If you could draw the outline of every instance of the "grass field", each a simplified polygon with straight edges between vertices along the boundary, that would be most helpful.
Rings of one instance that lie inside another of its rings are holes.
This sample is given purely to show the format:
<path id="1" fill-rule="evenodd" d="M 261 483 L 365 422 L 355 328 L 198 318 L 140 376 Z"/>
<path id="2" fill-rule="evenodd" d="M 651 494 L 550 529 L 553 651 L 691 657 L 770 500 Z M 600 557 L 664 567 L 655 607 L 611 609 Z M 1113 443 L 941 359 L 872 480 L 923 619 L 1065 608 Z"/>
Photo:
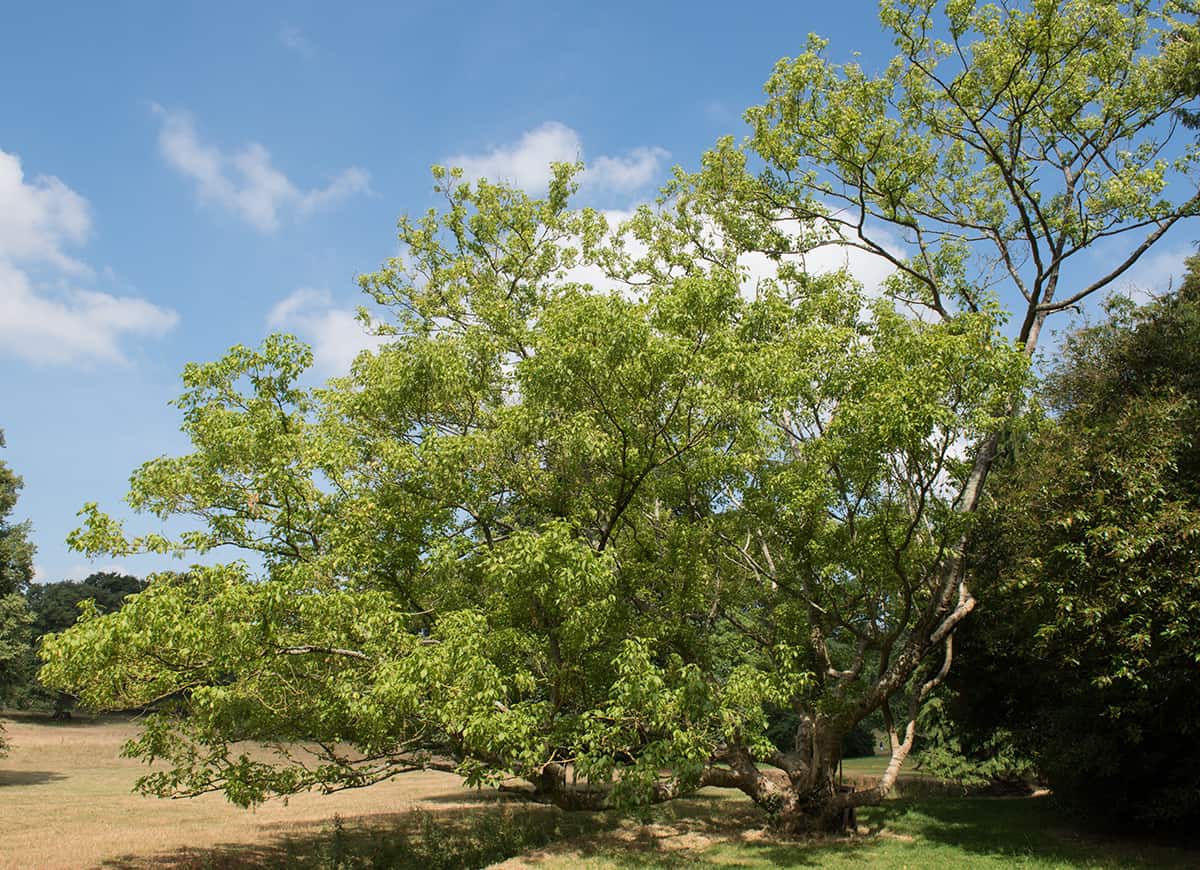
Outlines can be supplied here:
<path id="1" fill-rule="evenodd" d="M 56 723 L 21 717 L 4 721 L 13 752 L 0 762 L 0 868 L 211 868 L 266 867 L 328 868 L 375 867 L 451 868 L 493 866 L 508 868 L 660 868 L 715 867 L 1055 868 L 1200 867 L 1200 850 L 1082 834 L 1060 822 L 1049 799 L 903 798 L 864 812 L 859 822 L 868 833 L 844 839 L 790 843 L 765 832 L 762 815 L 744 799 L 713 791 L 630 818 L 609 814 L 570 814 L 512 803 L 493 792 L 465 790 L 456 777 L 439 773 L 411 774 L 371 788 L 325 796 L 305 795 L 244 812 L 215 795 L 179 802 L 133 796 L 129 789 L 143 767 L 118 755 L 121 744 L 135 732 L 134 723 L 118 720 Z M 868 758 L 847 764 L 847 777 L 871 774 L 880 762 Z M 920 776 L 903 781 L 901 792 L 922 792 Z"/>

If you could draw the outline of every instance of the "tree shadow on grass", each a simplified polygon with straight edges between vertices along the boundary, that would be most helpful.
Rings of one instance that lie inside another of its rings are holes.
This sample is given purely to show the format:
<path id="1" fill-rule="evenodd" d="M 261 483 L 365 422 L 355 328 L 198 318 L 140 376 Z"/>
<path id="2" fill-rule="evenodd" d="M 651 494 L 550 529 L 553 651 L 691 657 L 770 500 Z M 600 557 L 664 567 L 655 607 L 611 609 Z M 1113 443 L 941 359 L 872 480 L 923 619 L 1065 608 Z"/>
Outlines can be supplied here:
<path id="1" fill-rule="evenodd" d="M 870 825 L 871 835 L 788 840 L 765 832 L 765 816 L 749 802 L 702 794 L 631 815 L 611 813 L 565 813 L 554 808 L 497 799 L 493 792 L 491 804 L 417 809 L 306 824 L 280 824 L 266 830 L 266 842 L 183 849 L 146 856 L 125 856 L 102 865 L 117 870 L 278 867 L 312 870 L 319 868 L 416 868 L 430 870 L 485 866 L 519 856 L 543 854 L 556 860 L 559 867 L 589 860 L 620 868 L 757 867 L 821 867 L 835 860 L 840 865 L 869 865 L 873 857 L 883 860 L 899 846 L 912 858 L 943 856 L 952 862 L 972 855 L 1007 863 L 1043 860 L 1070 867 L 1200 866 L 1200 853 L 1162 847 L 1150 849 L 1108 842 L 1084 835 L 1076 841 L 1065 836 L 1058 811 L 1045 799 L 932 799 L 918 803 L 901 799 L 863 812 L 860 822 Z"/>
<path id="2" fill-rule="evenodd" d="M 106 862 L 101 866 L 118 870 L 149 870 L 162 867 L 172 870 L 284 867 L 311 870 L 318 868 L 387 868 L 433 870 L 486 866 L 596 828 L 596 818 L 578 819 L 550 808 L 496 806 L 466 809 L 422 810 L 354 817 L 305 826 L 281 825 L 273 841 L 250 844 L 222 844 L 209 848 L 184 848 L 151 855 L 127 855 Z"/>
<path id="3" fill-rule="evenodd" d="M 765 838 L 759 841 L 743 841 L 731 840 L 700 851 L 688 850 L 669 851 L 659 848 L 646 848 L 635 845 L 618 849 L 610 847 L 578 849 L 574 852 L 584 859 L 599 859 L 615 868 L 626 868 L 640 870 L 683 870 L 696 867 L 716 867 L 795 868 L 827 866 L 827 859 L 835 855 L 849 865 L 868 866 L 869 854 L 875 844 L 872 840 L 837 838 L 803 840 L 791 842 Z"/>
<path id="4" fill-rule="evenodd" d="M 23 770 L 0 770 L 0 788 L 7 786 L 18 786 L 39 785 L 65 779 L 66 775 L 51 771 Z"/>
<path id="5" fill-rule="evenodd" d="M 769 831 L 767 814 L 747 800 L 721 795 L 702 794 L 656 807 L 640 819 L 628 820 L 611 831 L 571 844 L 571 854 L 582 859 L 598 859 L 613 867 L 647 870 L 671 870 L 696 867 L 718 867 L 793 868 L 826 866 L 830 855 L 853 864 L 864 864 L 877 842 L 871 837 L 830 835 L 793 839 Z"/>
<path id="6" fill-rule="evenodd" d="M 633 816 L 614 813 L 563 812 L 555 808 L 503 800 L 488 806 L 452 807 L 362 816 L 307 825 L 281 824 L 268 831 L 269 841 L 250 844 L 222 844 L 208 848 L 183 848 L 151 855 L 126 855 L 101 865 L 114 870 L 173 870 L 284 867 L 312 870 L 316 868 L 416 868 L 430 870 L 484 866 L 541 851 L 573 859 L 600 859 L 614 867 L 663 868 L 731 866 L 720 854 L 705 855 L 712 847 L 752 848 L 755 866 L 817 866 L 824 851 L 862 848 L 862 844 L 837 840 L 813 843 L 760 842 L 766 817 L 750 803 L 703 795 L 653 808 Z"/>
<path id="7" fill-rule="evenodd" d="M 465 805 L 482 805 L 524 807 L 528 808 L 537 806 L 519 794 L 509 791 L 499 791 L 488 788 L 468 788 L 464 787 L 443 794 L 425 795 L 421 797 L 421 804 L 450 807 Z"/>
<path id="8" fill-rule="evenodd" d="M 873 830 L 900 831 L 926 842 L 950 846 L 967 853 L 1011 860 L 1037 858 L 1080 867 L 1200 867 L 1200 851 L 1173 846 L 1141 838 L 1117 837 L 1083 830 L 1072 824 L 1049 796 L 1004 798 L 936 798 L 917 801 L 907 799 L 891 801 L 867 811 L 864 816 Z"/>

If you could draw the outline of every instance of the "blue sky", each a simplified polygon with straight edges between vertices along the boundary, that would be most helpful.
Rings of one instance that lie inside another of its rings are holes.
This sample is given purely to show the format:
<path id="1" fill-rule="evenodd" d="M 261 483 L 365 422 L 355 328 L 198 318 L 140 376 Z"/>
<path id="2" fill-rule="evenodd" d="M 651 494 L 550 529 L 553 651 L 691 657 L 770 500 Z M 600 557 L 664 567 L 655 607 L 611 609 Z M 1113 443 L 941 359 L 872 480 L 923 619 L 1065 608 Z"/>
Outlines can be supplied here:
<path id="1" fill-rule="evenodd" d="M 868 67 L 890 55 L 871 0 L 848 0 L 839 4 L 767 3 L 208 3 L 11 4 L 0 37 L 0 421 L 9 445 L 0 456 L 26 479 L 16 516 L 33 519 L 40 580 L 79 577 L 110 562 L 88 563 L 63 544 L 82 503 L 93 499 L 120 517 L 128 475 L 142 460 L 187 449 L 171 406 L 185 361 L 214 359 L 233 343 L 255 344 L 272 329 L 286 329 L 315 344 L 321 373 L 336 373 L 365 341 L 349 317 L 360 300 L 353 279 L 395 252 L 394 222 L 401 213 L 423 211 L 431 202 L 428 165 L 448 161 L 536 186 L 547 161 L 583 156 L 590 168 L 582 202 L 619 210 L 651 198 L 675 162 L 690 168 L 721 134 L 741 132 L 740 112 L 757 101 L 775 59 L 799 52 L 809 31 L 827 36 L 838 60 L 860 50 Z M 1178 240 L 1151 266 L 1160 273 L 1172 270 L 1188 249 Z M 168 564 L 150 557 L 122 560 L 120 567 L 140 574 Z"/>

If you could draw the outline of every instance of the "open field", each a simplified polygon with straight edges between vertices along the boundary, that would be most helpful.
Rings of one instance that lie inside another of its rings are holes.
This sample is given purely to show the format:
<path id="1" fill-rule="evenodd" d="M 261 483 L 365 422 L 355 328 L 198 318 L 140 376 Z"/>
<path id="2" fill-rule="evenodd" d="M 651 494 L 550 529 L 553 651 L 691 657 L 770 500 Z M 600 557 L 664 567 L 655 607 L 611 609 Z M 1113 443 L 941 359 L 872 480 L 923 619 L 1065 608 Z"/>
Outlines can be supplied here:
<path id="1" fill-rule="evenodd" d="M 138 860 L 119 861 L 120 856 L 151 856 L 184 851 L 198 855 L 224 844 L 266 844 L 326 828 L 335 814 L 358 819 L 410 811 L 420 801 L 437 810 L 479 803 L 479 793 L 462 788 L 457 777 L 442 773 L 416 774 L 371 788 L 325 796 L 310 793 L 292 798 L 286 806 L 277 801 L 247 812 L 230 804 L 219 794 L 175 802 L 131 794 L 132 783 L 146 769 L 139 762 L 119 757 L 120 747 L 137 731 L 134 722 L 122 721 L 54 723 L 4 720 L 12 752 L 0 761 L 0 868 L 78 868 L 109 862 L 110 866 L 143 866 Z"/>
<path id="2" fill-rule="evenodd" d="M 1050 800 L 935 797 L 915 803 L 903 798 L 863 813 L 859 821 L 870 833 L 848 839 L 789 843 L 764 832 L 762 815 L 745 800 L 715 791 L 650 811 L 635 819 L 608 814 L 570 814 L 507 802 L 494 792 L 465 790 L 455 776 L 437 773 L 407 775 L 385 784 L 329 796 L 305 795 L 244 812 L 215 795 L 184 801 L 167 801 L 131 795 L 130 786 L 143 767 L 117 754 L 136 727 L 127 721 L 52 723 L 24 718 L 4 721 L 14 751 L 0 762 L 0 868 L 72 868 L 347 867 L 418 867 L 424 870 L 495 865 L 509 869 L 738 867 L 1053 868 L 1200 867 L 1200 851 L 1077 833 L 1056 819 Z M 849 762 L 846 775 L 864 775 L 879 767 L 877 759 Z M 909 782 L 911 794 L 921 790 L 917 777 Z"/>

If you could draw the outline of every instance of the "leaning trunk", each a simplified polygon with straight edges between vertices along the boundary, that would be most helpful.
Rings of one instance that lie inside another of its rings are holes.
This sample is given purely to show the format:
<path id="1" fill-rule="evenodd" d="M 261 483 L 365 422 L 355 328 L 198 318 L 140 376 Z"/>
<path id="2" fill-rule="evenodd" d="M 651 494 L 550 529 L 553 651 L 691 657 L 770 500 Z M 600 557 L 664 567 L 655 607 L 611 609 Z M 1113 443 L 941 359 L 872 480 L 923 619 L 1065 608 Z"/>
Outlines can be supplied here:
<path id="1" fill-rule="evenodd" d="M 718 758 L 720 764 L 710 767 L 702 779 L 702 784 L 735 788 L 743 792 L 768 814 L 773 828 L 789 835 L 837 832 L 845 828 L 850 818 L 847 792 L 839 787 L 838 774 L 844 730 L 839 724 L 821 717 L 805 718 L 798 732 L 795 752 L 775 752 L 764 764 L 757 763 L 746 747 L 728 747 Z"/>

